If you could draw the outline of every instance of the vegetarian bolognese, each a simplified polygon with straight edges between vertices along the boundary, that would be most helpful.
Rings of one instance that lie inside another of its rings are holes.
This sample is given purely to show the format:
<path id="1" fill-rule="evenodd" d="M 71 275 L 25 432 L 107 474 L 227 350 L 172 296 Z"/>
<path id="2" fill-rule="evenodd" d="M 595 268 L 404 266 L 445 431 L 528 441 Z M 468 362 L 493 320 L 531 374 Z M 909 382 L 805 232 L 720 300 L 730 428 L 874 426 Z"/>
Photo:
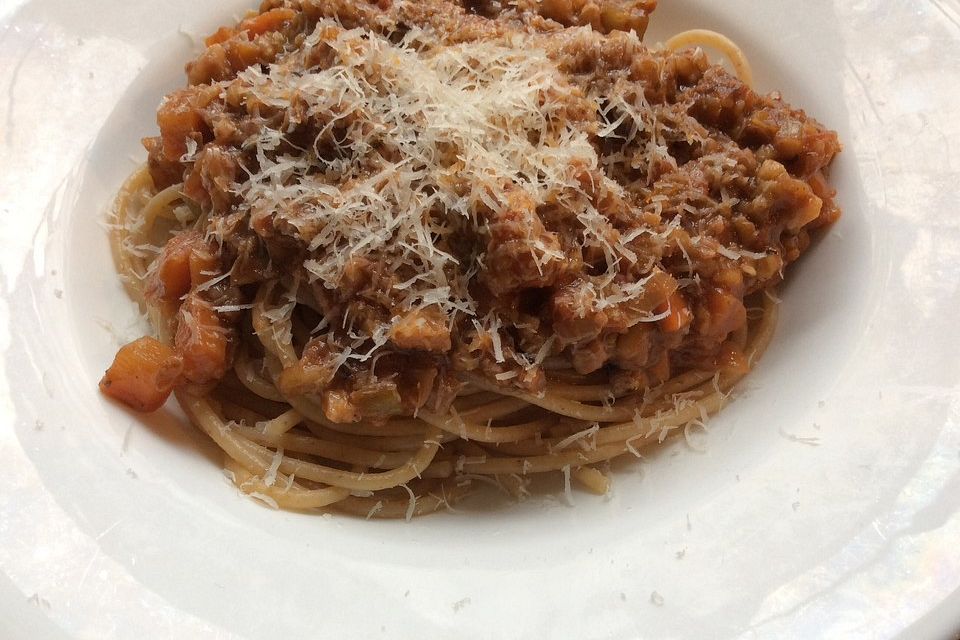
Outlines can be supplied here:
<path id="1" fill-rule="evenodd" d="M 701 30 L 682 33 L 658 48 L 642 41 L 655 0 L 266 0 L 257 10 L 206 38 L 204 51 L 186 65 L 187 85 L 165 96 L 157 112 L 158 135 L 143 140 L 149 160 L 121 188 L 115 205 L 112 236 L 120 272 L 156 331 L 121 348 L 99 385 L 104 393 L 140 411 L 158 410 L 173 392 L 188 417 L 223 449 L 229 475 L 243 491 L 275 506 L 293 509 L 330 508 L 369 517 L 409 517 L 445 508 L 478 485 L 489 484 L 520 497 L 534 474 L 551 473 L 601 494 L 610 486 L 605 464 L 707 420 L 756 361 L 770 339 L 776 316 L 775 286 L 810 243 L 810 234 L 841 214 L 825 175 L 840 146 L 836 134 L 779 97 L 753 90 L 747 60 L 728 38 Z M 728 55 L 734 73 L 712 64 L 700 44 Z"/>

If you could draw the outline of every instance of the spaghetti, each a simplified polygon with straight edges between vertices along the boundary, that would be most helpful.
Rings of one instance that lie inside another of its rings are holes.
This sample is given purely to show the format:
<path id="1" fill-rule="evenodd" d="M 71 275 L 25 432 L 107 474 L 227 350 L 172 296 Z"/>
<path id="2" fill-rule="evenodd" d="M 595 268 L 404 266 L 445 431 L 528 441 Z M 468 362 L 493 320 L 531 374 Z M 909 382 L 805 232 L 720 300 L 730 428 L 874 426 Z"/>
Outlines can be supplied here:
<path id="1" fill-rule="evenodd" d="M 140 410 L 155 410 L 173 390 L 189 419 L 224 451 L 227 473 L 242 491 L 280 509 L 330 508 L 366 517 L 410 517 L 448 507 L 481 483 L 520 498 L 534 474 L 559 473 L 595 494 L 609 490 L 606 462 L 656 444 L 717 412 L 770 341 L 778 310 L 768 292 L 809 243 L 808 231 L 839 215 L 822 173 L 839 149 L 835 135 L 778 99 L 753 93 L 743 53 L 721 34 L 697 30 L 670 39 L 665 50 L 648 50 L 638 40 L 654 2 L 605 4 L 603 18 L 558 9 L 551 3 L 512 6 L 432 0 L 383 6 L 325 0 L 269 1 L 237 25 L 219 30 L 188 69 L 189 86 L 167 97 L 158 114 L 161 136 L 145 140 L 150 162 L 131 176 L 116 198 L 113 243 L 120 274 L 158 333 L 123 347 L 101 383 L 102 391 Z M 692 42 L 717 47 L 729 56 L 740 80 L 711 65 Z"/>
<path id="2" fill-rule="evenodd" d="M 676 34 L 666 41 L 665 48 L 672 51 L 681 50 L 692 46 L 711 48 L 721 52 L 730 62 L 738 78 L 747 85 L 753 85 L 753 74 L 752 69 L 746 56 L 739 46 L 728 37 L 715 31 L 704 29 L 692 29 Z"/>

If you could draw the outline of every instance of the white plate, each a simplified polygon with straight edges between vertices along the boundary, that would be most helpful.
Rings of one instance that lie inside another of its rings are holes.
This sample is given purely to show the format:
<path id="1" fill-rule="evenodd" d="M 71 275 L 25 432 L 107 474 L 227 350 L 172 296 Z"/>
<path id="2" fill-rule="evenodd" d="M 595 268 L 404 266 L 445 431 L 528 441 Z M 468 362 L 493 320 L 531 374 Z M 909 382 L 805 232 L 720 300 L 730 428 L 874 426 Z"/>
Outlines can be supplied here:
<path id="1" fill-rule="evenodd" d="M 846 147 L 833 170 L 845 216 L 790 274 L 776 340 L 733 404 L 712 422 L 701 454 L 679 442 L 617 473 L 611 500 L 577 495 L 575 508 L 548 499 L 433 516 L 407 523 L 273 512 L 237 495 L 200 436 L 170 415 L 141 420 L 103 400 L 95 384 L 119 344 L 142 330 L 113 272 L 101 214 L 122 179 L 143 156 L 137 139 L 154 131 L 153 113 L 162 93 L 182 83 L 181 67 L 194 45 L 187 33 L 208 33 L 250 3 L 122 0 L 0 0 L 0 204 L 4 231 L 0 235 L 0 638 L 268 638 L 281 637 L 502 638 L 948 638 L 960 631 L 960 236 L 960 14 L 956 0 L 663 1 L 653 20 L 650 41 L 687 27 L 717 28 L 737 39 L 751 57 L 760 87 L 775 89 L 839 132 Z"/>

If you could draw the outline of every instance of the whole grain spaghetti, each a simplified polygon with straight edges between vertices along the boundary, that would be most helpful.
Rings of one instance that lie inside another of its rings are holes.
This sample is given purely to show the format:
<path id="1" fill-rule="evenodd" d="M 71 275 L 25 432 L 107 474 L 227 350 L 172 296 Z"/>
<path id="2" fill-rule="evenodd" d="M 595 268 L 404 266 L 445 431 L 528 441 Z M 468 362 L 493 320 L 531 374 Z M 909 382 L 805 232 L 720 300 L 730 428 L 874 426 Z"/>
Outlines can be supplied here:
<path id="1" fill-rule="evenodd" d="M 187 65 L 188 86 L 167 96 L 157 112 L 160 136 L 144 140 L 149 162 L 126 182 L 116 201 L 113 239 L 121 273 L 157 331 L 122 348 L 101 383 L 102 391 L 143 412 L 160 408 L 173 390 L 188 417 L 224 451 L 227 471 L 241 490 L 274 506 L 293 509 L 331 508 L 368 517 L 409 517 L 445 508 L 475 487 L 489 485 L 522 497 L 532 475 L 552 473 L 598 494 L 609 490 L 606 463 L 704 423 L 761 354 L 776 324 L 773 288 L 809 244 L 809 232 L 840 215 L 823 173 L 839 149 L 836 135 L 777 97 L 757 94 L 749 85 L 749 64 L 732 42 L 712 32 L 688 32 L 653 50 L 640 42 L 655 1 L 562 2 L 276 0 L 207 38 L 205 51 Z M 722 47 L 740 77 L 730 75 L 690 43 Z"/>

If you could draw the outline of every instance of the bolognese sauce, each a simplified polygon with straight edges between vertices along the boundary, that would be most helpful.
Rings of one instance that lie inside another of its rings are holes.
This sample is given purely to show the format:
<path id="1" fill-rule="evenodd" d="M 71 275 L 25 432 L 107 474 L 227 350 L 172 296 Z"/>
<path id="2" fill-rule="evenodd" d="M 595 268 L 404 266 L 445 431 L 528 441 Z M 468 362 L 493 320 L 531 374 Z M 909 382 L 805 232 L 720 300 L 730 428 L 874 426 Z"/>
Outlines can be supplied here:
<path id="1" fill-rule="evenodd" d="M 237 381 L 233 371 L 259 361 L 262 377 L 238 375 L 271 407 L 306 397 L 320 409 L 311 419 L 330 425 L 370 425 L 371 434 L 390 419 L 446 414 L 467 389 L 535 399 L 570 381 L 602 385 L 615 398 L 639 394 L 689 372 L 745 371 L 749 364 L 744 349 L 751 297 L 772 289 L 811 243 L 811 233 L 841 214 L 825 175 L 840 146 L 836 134 L 774 93 L 762 94 L 694 48 L 671 51 L 641 42 L 656 0 L 268 0 L 234 26 L 223 27 L 206 39 L 204 51 L 186 65 L 187 85 L 165 96 L 156 115 L 160 134 L 143 140 L 148 156 L 145 188 L 179 222 L 145 263 L 139 288 L 156 315 L 162 346 L 141 342 L 125 347 L 100 386 L 136 409 L 155 409 L 175 387 L 200 395 Z M 554 422 L 523 413 L 522 402 L 491 422 L 516 414 L 517 434 L 560 428 Z M 588 421 L 602 408 L 565 413 Z"/>

